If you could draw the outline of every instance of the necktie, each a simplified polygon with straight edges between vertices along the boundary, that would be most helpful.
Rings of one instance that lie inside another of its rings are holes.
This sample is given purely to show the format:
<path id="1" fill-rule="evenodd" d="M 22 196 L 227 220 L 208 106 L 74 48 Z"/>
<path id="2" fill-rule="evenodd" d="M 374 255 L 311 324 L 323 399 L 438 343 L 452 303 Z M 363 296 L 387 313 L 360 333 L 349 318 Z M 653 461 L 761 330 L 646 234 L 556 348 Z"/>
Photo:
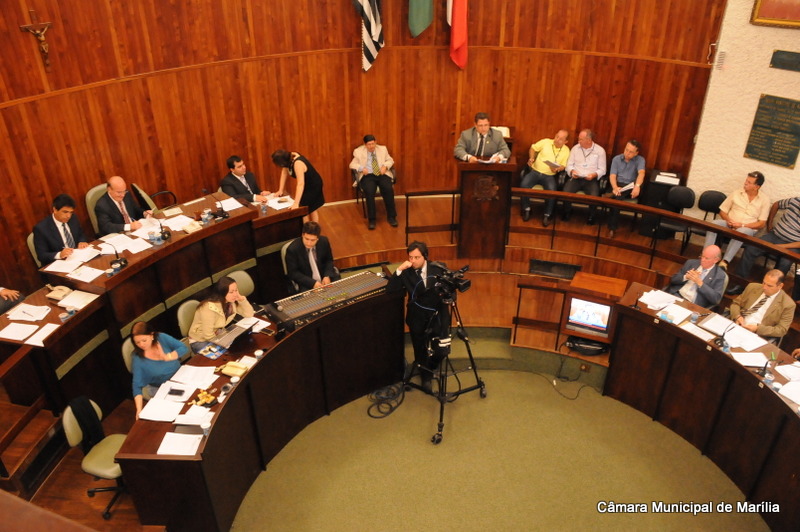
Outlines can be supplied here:
<path id="1" fill-rule="evenodd" d="M 741 315 L 745 317 L 751 315 L 755 313 L 765 304 L 768 299 L 768 296 L 764 295 L 757 303 L 750 308 L 745 310 L 741 311 Z"/>
<path id="2" fill-rule="evenodd" d="M 124 223 L 126 224 L 130 224 L 131 220 L 126 210 L 123 202 L 121 201 L 116 202 L 118 203 L 120 210 L 123 216 Z"/>
<path id="3" fill-rule="evenodd" d="M 75 246 L 75 242 L 73 236 L 72 236 L 70 231 L 67 226 L 66 223 L 62 223 L 62 226 L 65 237 L 66 243 L 66 247 L 70 248 L 74 248 Z"/>
<path id="4" fill-rule="evenodd" d="M 379 167 L 376 155 L 373 152 L 372 157 L 372 170 L 374 175 L 380 175 L 380 167 Z"/>
<path id="5" fill-rule="evenodd" d="M 308 253 L 309 260 L 313 277 L 316 282 L 321 282 L 322 278 L 319 271 L 317 263 L 316 256 L 315 248 L 309 248 Z"/>
<path id="6" fill-rule="evenodd" d="M 484 147 L 484 142 L 485 136 L 481 135 L 477 150 L 476 151 L 476 156 L 481 156 L 483 155 Z"/>
<path id="7" fill-rule="evenodd" d="M 240 176 L 239 179 L 249 192 L 253 193 L 253 191 L 247 182 L 245 176 Z"/>
<path id="8" fill-rule="evenodd" d="M 424 286 L 425 286 L 425 280 L 423 276 L 423 272 L 422 269 L 417 269 L 415 270 L 416 272 L 418 277 Z"/>

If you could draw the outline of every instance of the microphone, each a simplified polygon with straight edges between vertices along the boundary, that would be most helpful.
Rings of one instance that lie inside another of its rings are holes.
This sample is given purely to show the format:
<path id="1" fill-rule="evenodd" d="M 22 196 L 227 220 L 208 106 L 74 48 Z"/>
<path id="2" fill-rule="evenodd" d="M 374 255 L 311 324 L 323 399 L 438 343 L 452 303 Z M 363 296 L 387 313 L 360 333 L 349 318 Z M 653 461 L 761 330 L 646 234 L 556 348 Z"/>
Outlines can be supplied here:
<path id="1" fill-rule="evenodd" d="M 730 347 L 725 338 L 725 334 L 731 330 L 735 325 L 734 321 L 723 331 L 722 335 L 714 339 L 714 344 L 718 346 L 721 350 L 725 351 L 729 351 Z"/>
<path id="2" fill-rule="evenodd" d="M 224 209 L 221 201 L 217 199 L 213 192 L 210 194 L 215 201 L 219 203 L 219 209 L 211 214 L 217 219 L 225 219 L 229 217 L 229 213 L 226 211 Z"/>
<path id="3" fill-rule="evenodd" d="M 172 234 L 168 227 L 165 229 L 162 224 L 160 218 L 155 218 L 159 224 L 160 232 L 161 237 L 164 242 L 168 241 L 171 238 Z"/>
<path id="4" fill-rule="evenodd" d="M 630 307 L 637 310 L 640 310 L 640 308 L 638 304 L 639 299 L 642 297 L 643 293 L 641 292 L 642 291 L 638 292 L 637 296 L 634 302 Z"/>
<path id="5" fill-rule="evenodd" d="M 109 245 L 114 249 L 116 258 L 110 263 L 111 267 L 116 270 L 120 270 L 128 265 L 128 260 L 125 258 L 120 256 L 115 246 L 109 242 L 105 242 Z"/>

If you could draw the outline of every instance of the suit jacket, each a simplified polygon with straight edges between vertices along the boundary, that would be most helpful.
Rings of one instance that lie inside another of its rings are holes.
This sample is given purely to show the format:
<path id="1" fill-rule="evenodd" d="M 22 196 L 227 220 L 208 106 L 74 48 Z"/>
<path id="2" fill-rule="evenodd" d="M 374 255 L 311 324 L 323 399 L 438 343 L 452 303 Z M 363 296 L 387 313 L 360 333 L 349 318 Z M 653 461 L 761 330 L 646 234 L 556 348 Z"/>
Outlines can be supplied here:
<path id="1" fill-rule="evenodd" d="M 782 290 L 781 290 L 770 305 L 756 331 L 759 336 L 766 337 L 783 337 L 792 323 L 796 306 L 795 302 Z M 732 303 L 730 309 L 731 319 L 735 321 L 741 314 L 742 309 L 747 309 L 755 303 L 763 294 L 763 287 L 761 283 L 750 283 L 745 289 Z"/>
<path id="2" fill-rule="evenodd" d="M 480 138 L 476 128 L 474 127 L 463 131 L 454 150 L 454 156 L 461 161 L 465 161 L 468 155 L 474 155 L 479 143 Z M 499 152 L 506 158 L 510 157 L 510 151 L 501 133 L 492 127 L 490 129 L 486 136 L 483 153 L 487 157 Z"/>
<path id="3" fill-rule="evenodd" d="M 285 257 L 288 277 L 298 284 L 302 290 L 308 290 L 314 287 L 315 281 L 312 276 L 312 272 L 307 250 L 301 238 L 297 238 L 289 245 Z M 339 276 L 334 268 L 332 250 L 328 239 L 324 236 L 320 236 L 316 246 L 317 264 L 321 277 L 328 277 L 333 281 L 338 280 Z"/>
<path id="4" fill-rule="evenodd" d="M 716 264 L 713 268 L 707 273 L 702 286 L 698 287 L 694 303 L 703 307 L 708 308 L 718 304 L 722 300 L 723 294 L 723 290 L 727 277 L 726 272 Z M 684 265 L 679 272 L 672 276 L 670 283 L 666 291 L 671 294 L 679 296 L 679 292 L 686 283 L 684 276 L 690 269 L 697 269 L 700 265 L 700 259 L 689 259 Z"/>
<path id="5" fill-rule="evenodd" d="M 102 195 L 95 205 L 95 212 L 98 223 L 98 237 L 113 233 L 119 233 L 124 231 L 124 219 L 122 214 L 114 200 L 107 193 Z M 129 193 L 124 196 L 123 203 L 132 221 L 138 220 L 144 217 L 144 211 L 135 201 Z"/>
<path id="6" fill-rule="evenodd" d="M 380 145 L 376 145 L 375 153 L 379 166 L 387 168 L 386 175 L 392 179 L 394 179 L 394 175 L 392 168 L 394 162 L 393 158 L 389 155 L 388 150 L 385 146 Z M 349 166 L 353 170 L 358 171 L 365 166 L 368 160 L 368 151 L 365 145 L 361 145 L 353 151 L 353 158 Z M 359 171 L 358 176 L 359 182 L 362 176 L 362 175 Z"/>
<path id="7" fill-rule="evenodd" d="M 265 189 L 259 187 L 253 172 L 246 172 L 244 177 L 253 192 L 248 191 L 246 187 L 241 182 L 237 177 L 230 173 L 223 177 L 220 184 L 222 191 L 229 196 L 238 199 L 243 199 L 249 202 L 253 200 L 253 194 L 258 194 Z"/>
<path id="8" fill-rule="evenodd" d="M 427 262 L 427 275 L 426 286 L 422 285 L 418 276 L 412 267 L 402 271 L 400 275 L 392 275 L 389 280 L 388 289 L 394 291 L 404 289 L 408 295 L 406 321 L 411 331 L 418 331 L 425 328 L 434 310 L 441 310 L 442 302 L 434 286 L 435 282 L 434 277 L 445 272 L 438 264 Z M 449 327 L 450 319 L 442 320 Z"/>
<path id="9" fill-rule="evenodd" d="M 55 260 L 57 255 L 65 246 L 60 232 L 52 215 L 49 216 L 37 223 L 33 229 L 34 239 L 34 245 L 37 256 L 43 266 L 49 264 Z M 83 232 L 77 217 L 74 213 L 67 223 L 69 229 L 77 246 L 81 242 L 88 242 Z"/>

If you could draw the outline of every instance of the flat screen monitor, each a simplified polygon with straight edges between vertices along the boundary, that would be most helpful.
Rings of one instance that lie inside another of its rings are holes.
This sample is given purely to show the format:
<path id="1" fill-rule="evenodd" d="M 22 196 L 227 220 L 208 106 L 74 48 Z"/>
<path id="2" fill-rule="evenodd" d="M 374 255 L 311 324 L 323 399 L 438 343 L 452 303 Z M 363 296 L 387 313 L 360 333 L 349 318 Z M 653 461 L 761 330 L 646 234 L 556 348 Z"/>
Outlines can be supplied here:
<path id="1" fill-rule="evenodd" d="M 576 297 L 572 297 L 568 314 L 566 328 L 573 330 L 597 334 L 599 336 L 608 337 L 608 329 L 612 306 L 585 300 Z"/>

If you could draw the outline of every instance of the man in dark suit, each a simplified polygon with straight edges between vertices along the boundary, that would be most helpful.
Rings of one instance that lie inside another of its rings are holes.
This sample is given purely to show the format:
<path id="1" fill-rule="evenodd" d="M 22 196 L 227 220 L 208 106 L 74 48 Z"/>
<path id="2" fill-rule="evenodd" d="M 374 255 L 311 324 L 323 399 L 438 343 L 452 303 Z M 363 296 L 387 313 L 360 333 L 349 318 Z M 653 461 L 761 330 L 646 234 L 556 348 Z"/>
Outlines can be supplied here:
<path id="1" fill-rule="evenodd" d="M 38 258 L 43 266 L 49 264 L 58 259 L 65 259 L 70 256 L 75 248 L 83 249 L 89 245 L 77 218 L 73 216 L 75 208 L 75 202 L 69 195 L 60 194 L 52 202 L 52 214 L 39 222 L 33 229 L 35 250 Z"/>
<path id="2" fill-rule="evenodd" d="M 255 177 L 252 172 L 248 172 L 242 158 L 235 154 L 227 159 L 226 163 L 230 171 L 227 175 L 222 178 L 220 185 L 222 192 L 236 199 L 241 199 L 251 202 L 262 202 L 267 201 L 269 192 L 261 189 L 258 185 Z"/>
<path id="3" fill-rule="evenodd" d="M 301 291 L 317 288 L 327 285 L 334 281 L 339 280 L 340 276 L 334 267 L 332 249 L 326 236 L 320 236 L 321 228 L 319 224 L 313 221 L 304 223 L 301 237 L 294 240 L 287 249 L 285 257 L 288 277 L 298 285 Z"/>
<path id="4" fill-rule="evenodd" d="M 476 113 L 475 118 L 475 126 L 463 131 L 454 150 L 454 156 L 461 161 L 470 162 L 475 162 L 480 158 L 491 157 L 494 162 L 498 162 L 501 156 L 507 159 L 510 155 L 510 151 L 501 133 L 497 130 L 490 127 L 489 115 L 485 113 Z"/>
<path id="5" fill-rule="evenodd" d="M 730 307 L 730 317 L 737 324 L 765 338 L 781 338 L 786 334 L 793 320 L 796 305 L 790 296 L 783 291 L 784 274 L 781 270 L 773 269 L 766 273 L 761 284 L 751 282 L 733 302 Z"/>
<path id="6" fill-rule="evenodd" d="M 150 216 L 152 211 L 144 211 L 131 196 L 128 192 L 126 183 L 121 176 L 112 176 L 107 183 L 107 194 L 100 197 L 94 208 L 98 223 L 99 237 L 112 233 L 118 233 L 138 230 L 142 225 L 139 220 L 146 216 Z"/>
<path id="7" fill-rule="evenodd" d="M 715 245 L 710 245 L 703 249 L 700 259 L 689 259 L 683 266 L 671 279 L 666 291 L 674 295 L 679 296 L 700 306 L 708 308 L 718 304 L 722 298 L 727 276 L 723 268 L 718 265 L 721 258 L 721 249 Z"/>
<path id="8" fill-rule="evenodd" d="M 405 289 L 408 295 L 406 319 L 414 349 L 415 363 L 420 369 L 420 375 L 423 389 L 430 393 L 433 372 L 445 356 L 449 354 L 450 338 L 450 317 L 449 306 L 443 302 L 435 287 L 435 277 L 444 273 L 444 268 L 438 264 L 428 262 L 428 248 L 424 242 L 414 241 L 407 248 L 408 260 L 401 264 L 389 280 L 389 290 Z M 432 348 L 431 357 L 428 353 L 429 340 Z"/>

